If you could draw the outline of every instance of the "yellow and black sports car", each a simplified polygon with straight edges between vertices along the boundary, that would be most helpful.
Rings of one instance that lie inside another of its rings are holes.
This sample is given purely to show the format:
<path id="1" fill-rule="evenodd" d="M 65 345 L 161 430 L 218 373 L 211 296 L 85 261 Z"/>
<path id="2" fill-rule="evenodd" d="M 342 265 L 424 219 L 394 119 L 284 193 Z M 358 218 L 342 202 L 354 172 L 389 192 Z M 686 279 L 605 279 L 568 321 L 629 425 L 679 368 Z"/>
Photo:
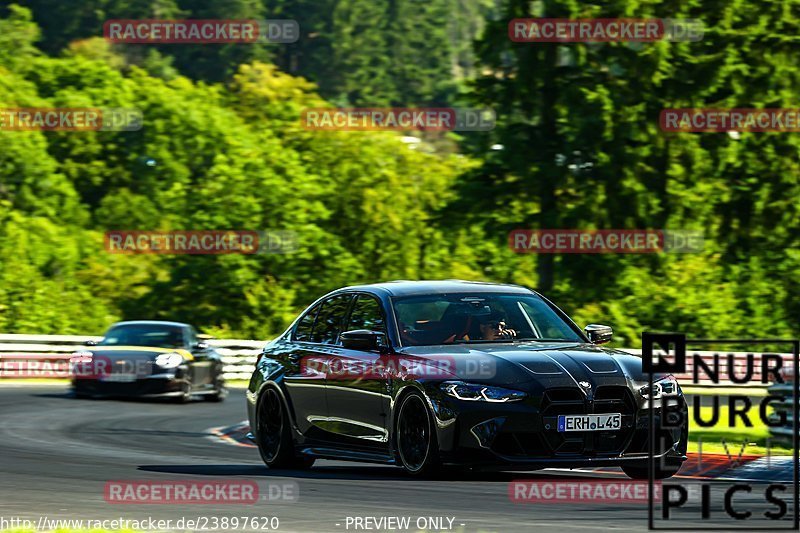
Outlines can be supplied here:
<path id="1" fill-rule="evenodd" d="M 198 335 L 194 327 L 184 323 L 157 321 L 127 321 L 113 324 L 100 342 L 87 343 L 87 348 L 74 354 L 71 361 L 73 390 L 76 397 L 113 396 L 170 397 L 182 402 L 188 401 L 193 395 L 201 395 L 209 401 L 222 401 L 227 395 L 223 374 L 223 365 L 220 355 L 205 342 L 208 337 Z"/>

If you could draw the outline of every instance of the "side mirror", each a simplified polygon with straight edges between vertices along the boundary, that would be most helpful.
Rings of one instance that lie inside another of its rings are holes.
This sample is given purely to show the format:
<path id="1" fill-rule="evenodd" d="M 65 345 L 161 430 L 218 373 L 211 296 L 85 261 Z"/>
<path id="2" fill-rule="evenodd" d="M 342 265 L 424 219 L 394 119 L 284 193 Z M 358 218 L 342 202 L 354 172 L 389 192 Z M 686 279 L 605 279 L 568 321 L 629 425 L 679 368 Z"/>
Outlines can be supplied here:
<path id="1" fill-rule="evenodd" d="M 378 351 L 386 348 L 386 342 L 385 335 L 381 332 L 366 330 L 350 330 L 352 331 L 343 332 L 340 337 L 343 347 L 350 349 L 366 351 Z"/>
<path id="2" fill-rule="evenodd" d="M 92 339 L 85 342 L 85 345 L 88 346 L 96 346 L 98 345 L 98 341 Z"/>
<path id="3" fill-rule="evenodd" d="M 613 336 L 612 328 L 609 326 L 597 324 L 590 324 L 585 327 L 585 333 L 589 340 L 593 344 L 603 344 L 611 341 Z"/>

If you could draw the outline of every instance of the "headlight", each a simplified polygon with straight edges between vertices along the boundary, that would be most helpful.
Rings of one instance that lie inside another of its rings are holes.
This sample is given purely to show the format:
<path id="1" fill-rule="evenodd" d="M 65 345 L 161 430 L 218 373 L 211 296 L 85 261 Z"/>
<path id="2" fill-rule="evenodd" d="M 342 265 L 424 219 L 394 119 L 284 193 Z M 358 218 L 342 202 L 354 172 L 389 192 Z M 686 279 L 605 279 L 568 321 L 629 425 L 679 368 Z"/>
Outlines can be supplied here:
<path id="1" fill-rule="evenodd" d="M 180 366 L 183 362 L 183 358 L 180 354 L 176 353 L 164 353 L 158 355 L 155 360 L 155 364 L 160 367 L 168 369 L 173 368 Z"/>
<path id="2" fill-rule="evenodd" d="M 71 354 L 70 358 L 70 362 L 73 363 L 92 362 L 93 358 L 93 352 L 85 350 L 80 350 Z"/>
<path id="3" fill-rule="evenodd" d="M 674 376 L 670 375 L 653 383 L 653 399 L 658 401 L 662 396 L 669 397 L 678 396 L 681 392 L 680 386 Z M 639 392 L 642 397 L 646 399 L 650 399 L 649 396 L 650 393 L 649 384 L 640 388 Z"/>
<path id="4" fill-rule="evenodd" d="M 441 389 L 447 394 L 460 400 L 471 401 L 503 402 L 518 401 L 526 397 L 526 393 L 497 387 L 475 384 L 471 384 L 458 381 L 449 381 L 441 384 Z"/>

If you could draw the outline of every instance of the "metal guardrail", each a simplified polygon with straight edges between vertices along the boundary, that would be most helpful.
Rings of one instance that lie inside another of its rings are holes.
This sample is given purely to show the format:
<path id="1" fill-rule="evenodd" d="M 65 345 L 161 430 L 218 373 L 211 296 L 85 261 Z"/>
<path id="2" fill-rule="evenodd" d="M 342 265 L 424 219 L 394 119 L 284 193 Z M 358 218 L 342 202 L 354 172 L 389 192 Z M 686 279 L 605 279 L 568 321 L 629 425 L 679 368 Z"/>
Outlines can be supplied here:
<path id="1" fill-rule="evenodd" d="M 0 334 L 0 382 L 5 378 L 57 378 L 66 379 L 70 377 L 70 359 L 73 353 L 85 347 L 88 340 L 100 341 L 102 337 L 91 336 Z M 761 354 L 753 353 L 753 373 L 749 383 L 741 384 L 731 382 L 728 373 L 727 356 L 720 364 L 719 379 L 716 383 L 708 379 L 699 379 L 695 384 L 693 378 L 695 354 L 710 368 L 714 368 L 712 361 L 715 352 L 687 351 L 687 368 L 685 373 L 676 376 L 680 382 L 704 388 L 718 387 L 742 389 L 744 394 L 755 389 L 768 389 L 769 393 L 784 396 L 784 402 L 773 402 L 774 413 L 773 418 L 786 414 L 787 424 L 781 427 L 770 427 L 770 433 L 776 439 L 791 439 L 793 424 L 793 355 L 780 353 L 784 361 L 784 373 L 787 383 L 766 385 L 761 383 Z M 249 380 L 259 353 L 268 340 L 211 339 L 207 342 L 219 351 L 224 364 L 223 371 L 226 380 Z M 746 373 L 747 353 L 733 353 L 733 370 L 736 376 L 743 377 Z M 635 355 L 641 355 L 641 349 L 620 349 Z M 698 368 L 698 376 L 706 376 L 706 372 Z"/>
<path id="2" fill-rule="evenodd" d="M 65 378 L 69 377 L 69 359 L 74 352 L 86 346 L 86 342 L 90 340 L 100 341 L 103 337 L 72 335 L 46 335 L 0 334 L 0 378 L 43 378 L 50 377 Z M 226 379 L 249 379 L 257 357 L 267 340 L 212 339 L 207 342 L 221 354 L 224 364 L 224 374 Z M 753 353 L 754 370 L 750 383 L 742 384 L 732 383 L 728 374 L 727 364 L 720 365 L 719 383 L 706 379 L 700 379 L 696 385 L 703 387 L 751 387 L 765 388 L 767 385 L 761 383 L 761 354 Z M 687 372 L 676 377 L 685 383 L 692 383 L 693 365 L 693 355 L 698 354 L 703 361 L 713 368 L 712 360 L 714 352 L 689 351 L 687 359 Z M 733 353 L 734 371 L 737 376 L 744 376 L 746 369 L 746 353 Z M 785 368 L 792 369 L 791 354 L 779 354 L 785 359 Z M 620 349 L 635 355 L 641 355 L 641 349 Z"/>
<path id="3" fill-rule="evenodd" d="M 70 374 L 69 360 L 73 353 L 87 346 L 86 342 L 92 340 L 99 341 L 103 337 L 91 336 L 51 335 L 0 334 L 0 378 L 32 379 L 41 378 L 68 378 Z M 259 340 L 214 339 L 206 341 L 220 353 L 224 364 L 223 371 L 226 379 L 249 379 L 258 355 L 263 347 L 269 341 Z"/>

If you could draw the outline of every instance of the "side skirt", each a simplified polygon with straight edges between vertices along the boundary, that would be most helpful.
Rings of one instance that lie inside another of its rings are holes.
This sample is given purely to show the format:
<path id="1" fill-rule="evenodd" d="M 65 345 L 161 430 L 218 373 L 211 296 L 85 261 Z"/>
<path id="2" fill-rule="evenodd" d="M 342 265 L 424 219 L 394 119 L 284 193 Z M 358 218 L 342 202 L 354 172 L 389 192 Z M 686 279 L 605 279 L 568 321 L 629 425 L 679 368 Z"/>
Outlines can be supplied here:
<path id="1" fill-rule="evenodd" d="M 328 459 L 336 460 L 365 462 L 385 464 L 396 464 L 394 457 L 384 453 L 348 450 L 329 447 L 305 447 L 297 447 L 296 450 L 299 454 Z"/>

